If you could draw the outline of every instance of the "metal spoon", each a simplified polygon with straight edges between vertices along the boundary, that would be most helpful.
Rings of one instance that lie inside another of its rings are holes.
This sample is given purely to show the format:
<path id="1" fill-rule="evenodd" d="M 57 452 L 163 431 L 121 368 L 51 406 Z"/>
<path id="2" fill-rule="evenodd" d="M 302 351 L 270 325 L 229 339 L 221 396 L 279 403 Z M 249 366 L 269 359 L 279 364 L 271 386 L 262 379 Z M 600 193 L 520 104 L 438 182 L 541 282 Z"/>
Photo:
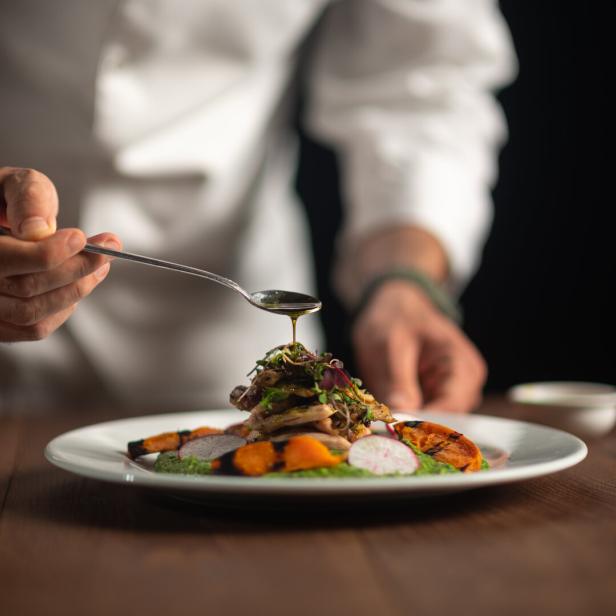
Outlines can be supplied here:
<path id="1" fill-rule="evenodd" d="M 268 312 L 295 317 L 315 312 L 321 309 L 322 305 L 321 301 L 309 295 L 290 291 L 278 290 L 266 290 L 249 293 L 233 280 L 204 270 L 184 265 L 127 252 L 113 250 L 94 244 L 86 244 L 84 251 L 92 253 L 101 254 L 137 262 L 152 266 L 175 271 L 207 279 L 227 287 L 239 293 L 252 305 Z"/>
<path id="2" fill-rule="evenodd" d="M 296 318 L 303 315 L 315 312 L 321 309 L 322 305 L 321 301 L 311 296 L 295 292 L 280 290 L 266 290 L 249 293 L 233 280 L 204 270 L 184 265 L 127 252 L 119 251 L 88 243 L 83 250 L 87 252 L 105 255 L 132 261 L 164 269 L 176 271 L 210 280 L 227 287 L 239 293 L 252 305 L 263 310 Z M 9 228 L 0 227 L 0 235 L 11 235 Z"/>

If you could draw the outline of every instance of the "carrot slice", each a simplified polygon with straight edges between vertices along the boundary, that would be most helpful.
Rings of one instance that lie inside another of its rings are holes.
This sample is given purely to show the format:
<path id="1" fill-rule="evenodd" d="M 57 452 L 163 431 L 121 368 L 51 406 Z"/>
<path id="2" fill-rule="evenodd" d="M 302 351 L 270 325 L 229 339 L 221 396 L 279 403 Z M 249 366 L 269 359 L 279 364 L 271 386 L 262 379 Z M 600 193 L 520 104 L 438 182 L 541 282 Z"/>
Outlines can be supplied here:
<path id="1" fill-rule="evenodd" d="M 290 472 L 325 467 L 329 467 L 337 465 L 345 459 L 346 455 L 334 455 L 330 451 L 323 443 L 312 437 L 308 436 L 297 436 L 290 438 L 283 450 L 283 459 L 284 465 L 282 469 L 285 472 Z"/>
<path id="2" fill-rule="evenodd" d="M 481 470 L 482 455 L 477 445 L 460 433 L 452 429 L 442 425 L 426 421 L 408 421 L 396 423 L 393 427 L 399 438 L 411 442 L 424 453 L 428 454 L 438 461 L 448 463 L 461 471 L 470 472 Z"/>
<path id="3" fill-rule="evenodd" d="M 251 476 L 257 476 L 262 475 L 268 472 L 273 468 L 277 461 L 278 455 L 272 443 L 267 441 L 263 441 L 246 445 L 238 449 L 232 453 L 232 464 L 241 474 Z"/>

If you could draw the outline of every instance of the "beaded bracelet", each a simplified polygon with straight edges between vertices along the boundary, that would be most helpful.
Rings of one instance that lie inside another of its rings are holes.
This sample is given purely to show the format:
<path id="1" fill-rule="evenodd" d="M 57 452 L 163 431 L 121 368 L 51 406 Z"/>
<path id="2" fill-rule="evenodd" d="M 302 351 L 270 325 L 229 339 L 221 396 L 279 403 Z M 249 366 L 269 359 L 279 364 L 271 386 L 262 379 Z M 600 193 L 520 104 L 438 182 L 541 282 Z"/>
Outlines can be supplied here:
<path id="1" fill-rule="evenodd" d="M 374 295 L 380 288 L 385 283 L 392 280 L 405 280 L 417 286 L 425 293 L 432 303 L 439 311 L 452 320 L 457 323 L 461 323 L 462 319 L 462 313 L 460 308 L 443 288 L 433 281 L 429 276 L 418 270 L 410 268 L 396 268 L 383 273 L 377 276 L 370 281 L 363 291 L 360 299 L 352 314 L 352 320 L 354 321 L 369 303 Z"/>

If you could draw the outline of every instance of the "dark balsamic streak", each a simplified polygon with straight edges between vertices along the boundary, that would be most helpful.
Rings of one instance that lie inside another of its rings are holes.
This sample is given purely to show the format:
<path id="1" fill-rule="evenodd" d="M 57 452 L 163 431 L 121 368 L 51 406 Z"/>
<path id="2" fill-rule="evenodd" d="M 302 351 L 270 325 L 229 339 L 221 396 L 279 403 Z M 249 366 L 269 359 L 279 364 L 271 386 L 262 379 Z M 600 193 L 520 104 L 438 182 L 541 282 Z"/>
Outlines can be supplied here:
<path id="1" fill-rule="evenodd" d="M 412 420 L 404 422 L 404 424 L 406 427 L 415 428 L 419 426 L 424 422 L 420 420 Z"/>

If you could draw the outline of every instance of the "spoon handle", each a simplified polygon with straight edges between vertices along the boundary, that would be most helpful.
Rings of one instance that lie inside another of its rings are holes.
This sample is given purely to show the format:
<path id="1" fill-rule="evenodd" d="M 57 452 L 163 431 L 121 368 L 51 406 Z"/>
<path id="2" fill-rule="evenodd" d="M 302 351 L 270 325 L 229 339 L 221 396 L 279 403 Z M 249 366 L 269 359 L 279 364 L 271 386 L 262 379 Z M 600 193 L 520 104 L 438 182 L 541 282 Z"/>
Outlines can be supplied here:
<path id="1" fill-rule="evenodd" d="M 248 293 L 241 288 L 237 283 L 223 276 L 200 269 L 176 263 L 128 252 L 114 250 L 97 245 L 87 243 L 83 250 L 87 252 L 105 255 L 127 260 L 138 262 L 146 265 L 179 272 L 207 279 L 232 289 L 248 298 Z"/>
<path id="2" fill-rule="evenodd" d="M 239 293 L 249 301 L 252 301 L 250 295 L 234 281 L 225 277 L 200 269 L 184 265 L 127 252 L 118 251 L 93 244 L 87 243 L 82 251 L 87 252 L 100 254 L 137 262 L 147 265 L 160 268 L 179 272 L 190 275 L 207 279 L 227 287 Z M 11 236 L 10 229 L 0 226 L 0 235 Z"/>

